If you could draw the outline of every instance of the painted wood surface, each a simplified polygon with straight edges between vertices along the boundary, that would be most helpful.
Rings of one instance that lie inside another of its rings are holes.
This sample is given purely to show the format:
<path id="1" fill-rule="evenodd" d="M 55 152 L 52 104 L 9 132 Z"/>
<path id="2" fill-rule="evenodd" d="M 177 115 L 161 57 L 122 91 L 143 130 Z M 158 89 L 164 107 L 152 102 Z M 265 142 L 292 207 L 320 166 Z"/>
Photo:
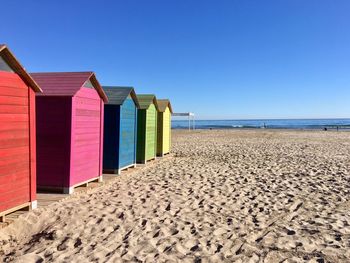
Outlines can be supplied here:
<path id="1" fill-rule="evenodd" d="M 162 155 L 166 154 L 170 152 L 171 142 L 171 113 L 169 108 L 167 107 L 164 112 L 158 112 L 158 125 L 157 146 L 157 155 Z"/>
<path id="2" fill-rule="evenodd" d="M 157 128 L 157 156 L 162 156 L 163 154 L 163 120 L 164 112 L 158 112 L 157 115 L 157 119 L 158 123 Z"/>
<path id="3" fill-rule="evenodd" d="M 34 133 L 35 129 L 34 125 L 35 119 L 35 99 L 33 90 L 27 86 L 17 74 L 9 72 L 0 72 L 0 212 L 4 211 L 22 204 L 36 200 L 35 169 L 35 161 L 36 163 L 35 150 L 36 146 Z"/>
<path id="4" fill-rule="evenodd" d="M 153 159 L 156 155 L 157 135 L 157 112 L 156 108 L 154 104 L 151 104 L 149 108 L 147 109 L 146 118 L 146 160 Z"/>
<path id="5" fill-rule="evenodd" d="M 119 155 L 119 169 L 136 163 L 136 140 L 137 118 L 137 109 L 134 100 L 131 98 L 127 98 L 121 106 L 120 115 L 120 120 Z"/>
<path id="6" fill-rule="evenodd" d="M 103 112 L 103 102 L 96 90 L 91 88 L 81 88 L 73 99 L 72 106 L 72 127 L 71 150 L 71 167 L 70 186 L 72 186 L 79 183 L 99 176 L 102 174 L 102 156 L 103 132 L 102 128 Z"/>
<path id="7" fill-rule="evenodd" d="M 37 166 L 36 168 L 37 163 L 36 148 L 37 148 L 36 139 L 36 96 L 34 90 L 33 90 L 29 88 L 29 124 L 30 142 L 29 140 L 30 146 L 29 144 L 30 150 L 30 172 L 31 176 L 30 181 L 30 201 L 32 202 L 37 200 L 36 189 L 37 191 Z"/>
<path id="8" fill-rule="evenodd" d="M 114 105 L 106 104 L 104 107 L 104 132 L 103 155 L 103 169 L 107 171 L 113 171 L 119 169 L 119 155 L 118 157 L 119 149 L 119 137 L 120 127 L 119 129 L 120 121 L 120 105 Z"/>
<path id="9" fill-rule="evenodd" d="M 157 143 L 157 111 L 155 105 L 151 104 L 147 110 L 141 109 L 138 110 L 137 134 L 137 162 L 143 163 L 148 160 L 152 159 L 156 157 Z"/>
<path id="10" fill-rule="evenodd" d="M 136 156 L 137 162 L 141 163 L 145 162 L 146 158 L 145 154 L 146 150 L 146 116 L 147 110 L 145 109 L 138 109 L 137 118 L 137 145 Z"/>
<path id="11" fill-rule="evenodd" d="M 70 187 L 90 179 L 98 177 L 102 174 L 102 166 L 103 118 L 103 102 L 94 88 L 81 88 L 73 98 L 69 96 L 37 96 L 37 135 L 38 145 L 37 154 L 38 158 L 37 173 L 37 183 L 40 188 L 65 188 Z"/>
<path id="12" fill-rule="evenodd" d="M 37 183 L 39 187 L 69 187 L 71 144 L 71 125 L 72 99 L 71 97 L 41 96 L 37 96 L 36 110 L 37 122 L 37 156 L 38 160 L 37 169 Z"/>

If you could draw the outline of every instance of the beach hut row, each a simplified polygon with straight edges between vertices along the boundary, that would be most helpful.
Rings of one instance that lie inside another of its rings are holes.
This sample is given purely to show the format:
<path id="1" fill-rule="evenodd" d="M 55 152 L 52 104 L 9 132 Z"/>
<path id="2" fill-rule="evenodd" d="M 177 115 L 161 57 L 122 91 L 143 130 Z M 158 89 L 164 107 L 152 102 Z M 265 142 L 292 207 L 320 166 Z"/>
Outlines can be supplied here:
<path id="1" fill-rule="evenodd" d="M 142 95 L 136 94 L 133 87 L 101 86 L 93 72 L 62 72 L 28 73 L 6 45 L 0 45 L 0 221 L 4 219 L 4 215 L 23 208 L 36 208 L 36 190 L 59 191 L 70 194 L 78 186 L 93 181 L 102 181 L 102 173 L 119 174 L 123 170 L 162 156 L 171 152 L 171 118 L 172 108 L 169 100 L 158 100 L 155 95 L 148 94 Z"/>

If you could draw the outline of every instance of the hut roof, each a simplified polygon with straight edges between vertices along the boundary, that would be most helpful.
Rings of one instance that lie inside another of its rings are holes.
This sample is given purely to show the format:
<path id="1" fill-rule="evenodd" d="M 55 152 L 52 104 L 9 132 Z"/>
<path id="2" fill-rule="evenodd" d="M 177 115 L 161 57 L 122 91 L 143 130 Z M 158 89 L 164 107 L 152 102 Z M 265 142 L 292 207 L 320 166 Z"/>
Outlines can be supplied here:
<path id="1" fill-rule="evenodd" d="M 6 45 L 2 44 L 0 44 L 0 56 L 4 59 L 6 63 L 8 63 L 13 71 L 19 75 L 24 82 L 36 92 L 42 92 L 41 88 L 39 86 L 35 80 L 27 73 L 25 69 L 19 62 L 13 54 Z"/>
<path id="2" fill-rule="evenodd" d="M 118 105 L 122 105 L 129 95 L 131 96 L 131 97 L 139 109 L 139 103 L 135 92 L 133 87 L 129 87 L 111 86 L 104 86 L 102 87 L 108 98 L 108 103 L 106 104 Z"/>
<path id="3" fill-rule="evenodd" d="M 103 100 L 105 102 L 109 101 L 97 79 L 94 72 L 45 72 L 41 73 L 30 73 L 34 80 L 38 82 L 40 86 L 44 91 L 43 96 L 73 96 L 85 85 L 89 86 L 91 82 L 91 84 L 95 89 Z"/>
<path id="4" fill-rule="evenodd" d="M 165 111 L 168 106 L 170 111 L 172 114 L 173 112 L 172 107 L 170 101 L 171 100 L 165 99 L 157 99 L 158 107 L 159 112 L 163 112 Z"/>
<path id="5" fill-rule="evenodd" d="M 139 104 L 139 108 L 142 109 L 148 109 L 149 107 L 152 103 L 155 104 L 156 109 L 158 110 L 158 106 L 156 96 L 152 94 L 138 94 L 137 97 Z"/>

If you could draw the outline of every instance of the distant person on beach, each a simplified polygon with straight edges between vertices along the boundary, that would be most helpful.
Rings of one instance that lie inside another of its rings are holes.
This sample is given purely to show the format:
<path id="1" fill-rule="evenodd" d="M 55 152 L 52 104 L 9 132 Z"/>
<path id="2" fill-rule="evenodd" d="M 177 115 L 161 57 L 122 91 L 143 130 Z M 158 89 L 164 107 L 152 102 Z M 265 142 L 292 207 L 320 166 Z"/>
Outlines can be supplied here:
<path id="1" fill-rule="evenodd" d="M 324 131 L 327 131 L 328 130 L 326 126 L 324 129 Z"/>

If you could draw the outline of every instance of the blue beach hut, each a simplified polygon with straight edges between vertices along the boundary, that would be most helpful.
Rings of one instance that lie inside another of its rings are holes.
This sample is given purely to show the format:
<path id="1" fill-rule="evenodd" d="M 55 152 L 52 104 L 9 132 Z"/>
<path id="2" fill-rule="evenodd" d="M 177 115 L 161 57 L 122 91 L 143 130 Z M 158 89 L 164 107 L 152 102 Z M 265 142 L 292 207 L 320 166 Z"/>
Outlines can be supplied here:
<path id="1" fill-rule="evenodd" d="M 137 109 L 140 107 L 134 89 L 131 87 L 118 87 L 104 86 L 103 89 L 109 99 L 107 104 L 105 104 L 104 111 L 104 130 L 103 171 L 106 173 L 120 174 L 121 170 L 131 167 L 135 167 L 136 163 L 136 149 L 137 127 Z"/>

